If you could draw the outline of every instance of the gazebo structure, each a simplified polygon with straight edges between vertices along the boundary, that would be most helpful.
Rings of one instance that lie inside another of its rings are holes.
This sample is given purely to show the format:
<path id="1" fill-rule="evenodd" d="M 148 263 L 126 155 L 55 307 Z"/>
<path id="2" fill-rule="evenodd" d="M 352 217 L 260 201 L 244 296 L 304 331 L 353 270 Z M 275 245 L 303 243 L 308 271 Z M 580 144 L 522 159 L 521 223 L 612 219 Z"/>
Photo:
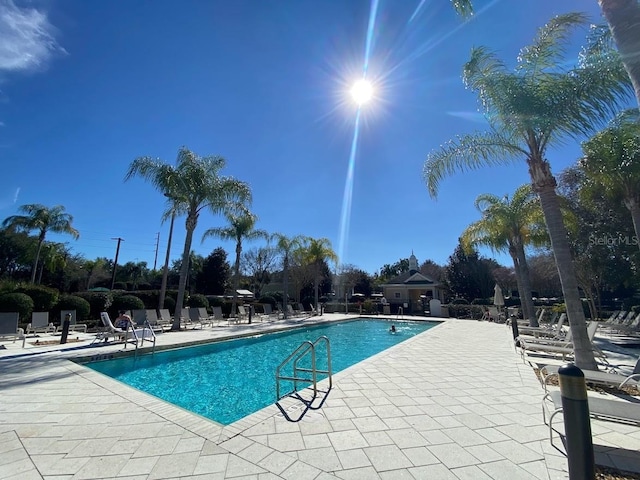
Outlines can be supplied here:
<path id="1" fill-rule="evenodd" d="M 444 300 L 443 289 L 442 284 L 423 274 L 418 271 L 418 262 L 413 252 L 409 260 L 409 270 L 381 285 L 386 300 L 391 306 L 391 311 L 397 311 L 398 307 L 402 307 L 405 313 L 421 313 L 429 308 L 429 302 L 431 299 Z"/>

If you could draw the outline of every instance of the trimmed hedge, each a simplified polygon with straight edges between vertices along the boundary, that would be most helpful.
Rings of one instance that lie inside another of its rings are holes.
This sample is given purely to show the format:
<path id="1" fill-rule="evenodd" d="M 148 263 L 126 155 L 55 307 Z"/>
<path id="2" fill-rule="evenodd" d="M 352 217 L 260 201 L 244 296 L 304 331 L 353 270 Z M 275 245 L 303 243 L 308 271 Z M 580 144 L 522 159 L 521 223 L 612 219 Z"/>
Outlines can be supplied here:
<path id="1" fill-rule="evenodd" d="M 61 310 L 76 310 L 76 320 L 78 323 L 89 318 L 90 311 L 91 307 L 88 301 L 81 297 L 76 295 L 62 295 L 56 305 L 54 314 L 57 315 L 57 320 L 60 321 L 59 315 Z"/>
<path id="2" fill-rule="evenodd" d="M 266 296 L 263 296 L 258 299 L 258 303 L 267 304 L 267 303 L 271 305 L 274 309 L 276 305 L 276 299 L 272 296 L 264 295 Z"/>
<path id="3" fill-rule="evenodd" d="M 31 297 L 23 293 L 9 293 L 0 295 L 0 312 L 18 312 L 22 322 L 29 322 L 34 308 L 34 303 Z"/>
<path id="4" fill-rule="evenodd" d="M 131 295 L 120 295 L 115 297 L 111 306 L 108 312 L 111 318 L 117 318 L 119 310 L 126 310 L 145 309 L 145 305 L 137 296 Z"/>
<path id="5" fill-rule="evenodd" d="M 56 289 L 39 285 L 25 284 L 17 287 L 14 293 L 23 293 L 29 296 L 33 301 L 33 311 L 50 311 L 59 300 L 59 291 Z"/>
<path id="6" fill-rule="evenodd" d="M 75 295 L 84 299 L 90 304 L 90 308 L 89 317 L 93 319 L 100 319 L 100 312 L 108 311 L 109 308 L 113 302 L 113 295 L 109 292 L 77 292 Z"/>
<path id="7" fill-rule="evenodd" d="M 204 308 L 209 308 L 209 302 L 205 295 L 199 294 L 194 294 L 189 297 L 188 302 L 189 307 Z"/>

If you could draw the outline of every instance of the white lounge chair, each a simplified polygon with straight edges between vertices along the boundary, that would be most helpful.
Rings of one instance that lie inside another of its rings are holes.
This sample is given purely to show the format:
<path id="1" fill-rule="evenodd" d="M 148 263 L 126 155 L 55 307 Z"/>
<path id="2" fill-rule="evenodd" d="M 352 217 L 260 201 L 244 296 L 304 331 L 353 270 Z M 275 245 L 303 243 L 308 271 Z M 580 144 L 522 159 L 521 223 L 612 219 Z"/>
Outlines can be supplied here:
<path id="1" fill-rule="evenodd" d="M 171 314 L 170 314 L 168 309 L 160 309 L 159 312 L 158 320 L 160 324 L 164 327 L 168 326 L 169 329 L 171 329 L 173 324 L 173 320 Z"/>
<path id="2" fill-rule="evenodd" d="M 236 323 L 241 323 L 245 318 L 248 322 L 249 314 L 244 305 L 237 305 L 238 315 L 236 318 Z"/>
<path id="3" fill-rule="evenodd" d="M 53 333 L 56 331 L 56 327 L 49 320 L 49 312 L 32 312 L 32 316 L 31 323 L 28 324 L 26 330 L 26 335 L 32 334 L 43 333 Z"/>
<path id="4" fill-rule="evenodd" d="M 636 425 L 640 425 L 640 403 L 598 396 L 588 395 L 588 404 L 589 416 L 593 418 L 620 423 Z M 543 420 L 549 427 L 549 436 L 550 442 L 553 442 L 553 420 L 555 416 L 563 411 L 561 394 L 559 390 L 545 392 L 542 402 Z"/>
<path id="5" fill-rule="evenodd" d="M 203 328 L 205 324 L 210 323 L 208 314 L 205 308 L 191 307 L 190 306 L 189 310 L 189 318 L 190 322 L 195 330 L 196 325 L 200 325 L 200 328 Z"/>
<path id="6" fill-rule="evenodd" d="M 573 356 L 574 352 L 574 347 L 570 329 L 565 339 L 561 341 L 550 340 L 538 338 L 527 339 L 518 337 L 523 361 L 525 360 L 525 354 L 532 352 L 543 354 L 561 355 L 563 360 L 568 356 Z M 606 356 L 603 351 L 596 346 L 593 342 L 593 338 L 598 327 L 598 322 L 589 322 L 587 326 L 587 334 L 595 356 L 601 359 L 605 364 L 608 363 Z"/>
<path id="7" fill-rule="evenodd" d="M 616 373 L 601 371 L 588 370 L 582 369 L 584 376 L 586 382 L 596 384 L 610 386 L 620 388 L 627 386 L 634 387 L 640 389 L 640 374 L 634 374 L 626 376 Z M 544 365 L 541 369 L 543 386 L 546 392 L 550 380 L 558 376 L 559 365 Z"/>
<path id="8" fill-rule="evenodd" d="M 19 312 L 0 312 L 0 339 L 12 339 L 14 344 L 16 339 L 22 339 L 22 347 L 24 348 L 26 340 L 26 337 L 23 329 L 18 327 L 19 317 Z"/>
<path id="9" fill-rule="evenodd" d="M 566 313 L 562 313 L 559 317 L 557 323 L 554 325 L 538 327 L 519 327 L 519 334 L 528 336 L 539 337 L 543 337 L 554 338 L 558 340 L 562 340 L 565 334 L 562 328 L 567 317 Z"/>
<path id="10" fill-rule="evenodd" d="M 107 341 L 111 338 L 124 342 L 133 341 L 137 344 L 138 338 L 135 330 L 131 329 L 123 329 L 115 327 L 109 316 L 108 312 L 101 312 L 100 315 L 104 330 L 98 333 L 92 343 L 99 341 Z"/>

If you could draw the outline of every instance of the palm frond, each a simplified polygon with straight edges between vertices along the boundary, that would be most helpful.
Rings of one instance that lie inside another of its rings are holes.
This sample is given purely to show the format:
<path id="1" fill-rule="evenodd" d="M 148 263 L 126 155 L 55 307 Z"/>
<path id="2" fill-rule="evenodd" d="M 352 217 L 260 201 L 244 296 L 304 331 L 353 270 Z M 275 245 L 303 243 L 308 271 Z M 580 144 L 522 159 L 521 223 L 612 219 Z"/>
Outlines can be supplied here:
<path id="1" fill-rule="evenodd" d="M 449 142 L 438 150 L 429 154 L 423 169 L 423 177 L 431 196 L 436 198 L 440 182 L 446 177 L 456 172 L 461 172 L 478 169 L 485 166 L 503 165 L 511 163 L 520 157 L 527 157 L 527 152 L 497 133 L 478 133 L 480 134 L 463 136 Z"/>
<path id="2" fill-rule="evenodd" d="M 469 0 L 450 0 L 456 12 L 465 18 L 472 16 L 474 12 L 472 2 Z"/>
<path id="3" fill-rule="evenodd" d="M 582 13 L 574 12 L 556 16 L 538 30 L 537 34 L 532 44 L 522 49 L 517 59 L 518 63 L 516 69 L 521 73 L 528 76 L 536 76 L 541 72 L 547 69 L 557 70 L 559 64 L 565 52 L 564 48 L 571 34 L 576 27 L 587 24 L 588 20 L 587 16 Z"/>

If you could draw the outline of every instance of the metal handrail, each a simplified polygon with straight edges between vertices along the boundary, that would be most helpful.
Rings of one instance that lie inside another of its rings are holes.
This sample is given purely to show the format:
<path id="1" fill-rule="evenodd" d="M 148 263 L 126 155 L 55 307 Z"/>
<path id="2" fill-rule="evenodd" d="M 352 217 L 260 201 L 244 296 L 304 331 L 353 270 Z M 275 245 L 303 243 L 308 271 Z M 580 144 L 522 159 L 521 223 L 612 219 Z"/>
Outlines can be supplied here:
<path id="1" fill-rule="evenodd" d="M 317 394 L 317 374 L 327 374 L 329 378 L 330 389 L 332 386 L 332 376 L 331 357 L 330 342 L 327 336 L 321 336 L 313 342 L 307 340 L 301 343 L 276 369 L 276 393 L 277 401 L 285 396 L 298 390 L 298 382 L 303 382 L 313 384 L 314 398 Z M 321 341 L 326 341 L 328 370 L 318 370 L 316 367 L 316 346 Z M 290 380 L 294 382 L 294 390 L 284 395 L 280 394 L 280 380 Z M 282 368 L 289 363 L 294 358 L 293 367 L 293 376 L 284 376 L 280 374 Z M 311 368 L 298 367 L 298 362 L 309 353 L 311 351 Z M 311 378 L 305 378 L 298 375 L 302 372 L 311 373 Z"/>

